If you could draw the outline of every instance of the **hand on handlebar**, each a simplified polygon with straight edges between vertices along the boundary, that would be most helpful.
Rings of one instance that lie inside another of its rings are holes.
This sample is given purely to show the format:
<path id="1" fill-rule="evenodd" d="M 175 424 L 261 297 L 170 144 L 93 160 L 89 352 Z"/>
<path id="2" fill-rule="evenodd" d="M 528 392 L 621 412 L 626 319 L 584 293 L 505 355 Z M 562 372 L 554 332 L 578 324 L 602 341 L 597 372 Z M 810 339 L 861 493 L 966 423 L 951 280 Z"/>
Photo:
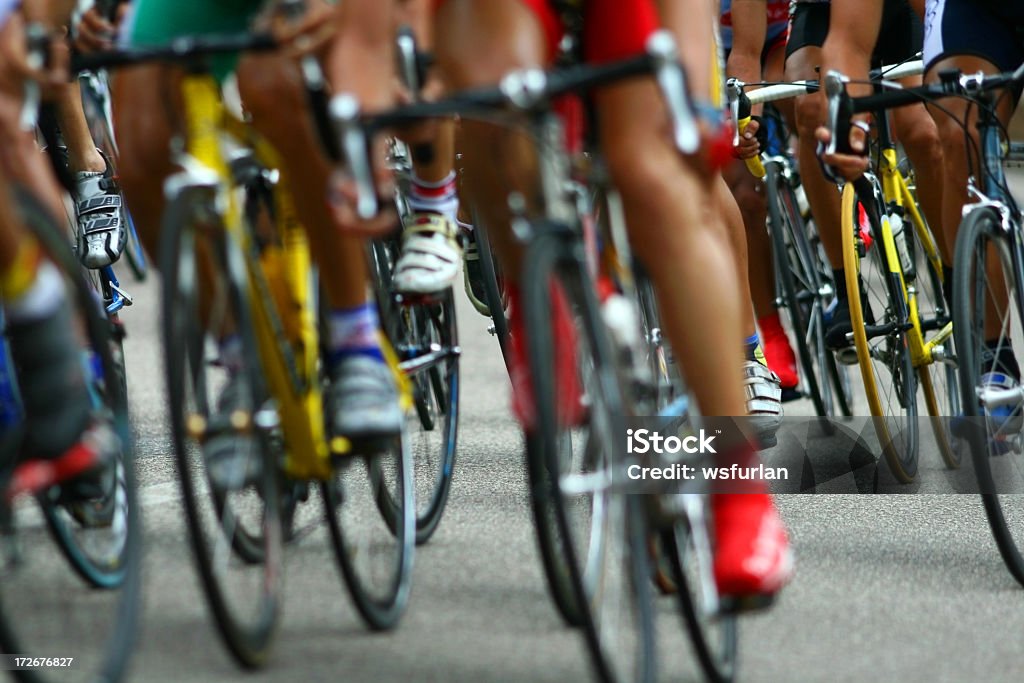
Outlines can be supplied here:
<path id="1" fill-rule="evenodd" d="M 827 151 L 832 148 L 832 134 L 828 127 L 822 126 L 816 130 L 816 138 L 818 142 L 818 156 L 822 164 L 825 175 L 834 182 L 841 180 L 854 181 L 865 173 L 869 167 L 869 160 L 866 153 L 867 145 L 868 125 L 862 122 L 852 121 L 849 130 L 849 137 L 848 148 L 838 144 L 834 151 Z"/>
<path id="2" fill-rule="evenodd" d="M 286 8 L 274 15 L 271 25 L 271 30 L 285 55 L 296 59 L 308 55 L 317 55 L 324 51 L 337 33 L 337 11 L 335 7 L 321 2 L 307 2 L 305 3 L 286 3 Z M 300 8 L 301 14 L 296 15 L 292 7 Z"/>
<path id="3" fill-rule="evenodd" d="M 118 7 L 117 16 L 117 26 L 106 19 L 95 6 L 91 8 L 83 14 L 74 34 L 74 46 L 77 51 L 84 54 L 105 50 L 113 49 L 118 27 L 128 12 L 128 4 L 122 4 Z"/>
<path id="4" fill-rule="evenodd" d="M 379 211 L 370 218 L 360 217 L 359 204 L 365 199 L 360 191 L 360 184 L 352 173 L 344 168 L 339 168 L 332 176 L 328 190 L 328 202 L 337 226 L 342 232 L 356 236 L 375 238 L 390 234 L 396 227 L 399 219 L 392 200 L 395 192 L 394 174 L 386 166 L 386 142 L 382 136 L 377 136 L 371 146 L 374 185 L 377 193 Z"/>

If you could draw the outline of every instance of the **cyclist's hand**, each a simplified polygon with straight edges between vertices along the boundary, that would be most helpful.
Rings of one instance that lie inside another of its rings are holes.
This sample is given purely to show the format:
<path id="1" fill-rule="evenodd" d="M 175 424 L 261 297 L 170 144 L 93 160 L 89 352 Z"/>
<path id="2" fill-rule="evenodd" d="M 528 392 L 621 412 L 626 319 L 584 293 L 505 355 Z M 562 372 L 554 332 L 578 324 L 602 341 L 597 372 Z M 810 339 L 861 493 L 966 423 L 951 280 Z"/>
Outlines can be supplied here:
<path id="1" fill-rule="evenodd" d="M 868 170 L 869 161 L 866 155 L 867 143 L 867 133 L 866 126 L 860 125 L 851 125 L 849 146 L 852 153 L 824 153 L 824 149 L 831 141 L 831 133 L 827 127 L 819 127 L 816 132 L 816 137 L 819 142 L 819 157 L 823 164 L 827 165 L 826 175 L 829 175 L 829 169 L 834 176 L 838 176 L 848 181 L 856 180 Z"/>
<path id="2" fill-rule="evenodd" d="M 106 20 L 94 6 L 83 14 L 75 32 L 74 43 L 75 49 L 81 53 L 87 53 L 104 50 L 109 50 L 113 48 L 117 30 L 114 24 Z M 128 6 L 123 4 L 119 7 L 118 14 L 119 21 L 123 18 Z"/>
<path id="3" fill-rule="evenodd" d="M 734 151 L 735 156 L 741 159 L 747 159 L 757 156 L 761 150 L 760 136 L 758 134 L 761 128 L 761 121 L 756 117 L 752 117 L 748 123 L 742 134 L 739 135 L 739 142 Z"/>
<path id="4" fill-rule="evenodd" d="M 338 228 L 343 232 L 353 235 L 371 238 L 379 237 L 389 234 L 397 228 L 398 218 L 394 204 L 395 186 L 393 174 L 386 164 L 386 141 L 379 135 L 373 147 L 374 180 L 377 192 L 379 210 L 377 215 L 369 219 L 363 219 L 358 215 L 357 205 L 360 198 L 355 179 L 344 169 L 337 170 L 330 181 L 328 192 L 328 201 Z"/>
<path id="5" fill-rule="evenodd" d="M 303 16 L 296 18 L 276 15 L 271 24 L 271 30 L 285 54 L 293 58 L 298 58 L 306 55 L 322 53 L 331 42 L 336 32 L 337 26 L 336 8 L 323 2 L 309 2 Z"/>

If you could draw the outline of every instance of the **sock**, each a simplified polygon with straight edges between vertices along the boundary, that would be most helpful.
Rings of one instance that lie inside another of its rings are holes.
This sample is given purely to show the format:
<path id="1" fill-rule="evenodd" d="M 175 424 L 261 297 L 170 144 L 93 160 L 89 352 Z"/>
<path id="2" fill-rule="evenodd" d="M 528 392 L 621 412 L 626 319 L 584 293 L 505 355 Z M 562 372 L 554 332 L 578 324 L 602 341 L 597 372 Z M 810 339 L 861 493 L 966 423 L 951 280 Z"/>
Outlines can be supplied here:
<path id="1" fill-rule="evenodd" d="M 219 341 L 219 359 L 220 363 L 229 373 L 233 374 L 241 372 L 244 368 L 244 355 L 241 337 L 236 334 L 227 337 Z"/>
<path id="2" fill-rule="evenodd" d="M 744 339 L 745 358 L 749 361 L 756 361 L 766 365 L 763 354 L 761 350 L 758 335 L 756 333 Z"/>
<path id="3" fill-rule="evenodd" d="M 376 304 L 371 301 L 356 307 L 345 309 L 335 309 L 329 314 L 327 348 L 328 364 L 332 366 L 349 357 L 360 355 L 384 361 L 378 337 L 380 325 Z"/>
<path id="4" fill-rule="evenodd" d="M 29 323 L 47 318 L 61 307 L 65 299 L 65 290 L 63 278 L 59 270 L 50 261 L 41 261 L 31 270 L 26 270 L 17 276 L 13 271 L 25 267 L 17 264 L 4 275 L 4 284 L 2 288 L 5 311 L 7 318 L 12 324 Z M 17 287 L 22 282 L 15 282 L 25 277 L 29 278 L 25 287 Z"/>
<path id="5" fill-rule="evenodd" d="M 407 199 L 410 209 L 414 212 L 439 214 L 456 223 L 459 204 L 455 171 L 451 171 L 445 178 L 440 181 L 429 182 L 422 180 L 414 171 Z"/>
<path id="6" fill-rule="evenodd" d="M 1021 377 L 1019 366 L 1009 340 L 1005 338 L 986 341 L 982 352 L 981 373 L 996 372 L 1009 375 L 1019 382 Z"/>

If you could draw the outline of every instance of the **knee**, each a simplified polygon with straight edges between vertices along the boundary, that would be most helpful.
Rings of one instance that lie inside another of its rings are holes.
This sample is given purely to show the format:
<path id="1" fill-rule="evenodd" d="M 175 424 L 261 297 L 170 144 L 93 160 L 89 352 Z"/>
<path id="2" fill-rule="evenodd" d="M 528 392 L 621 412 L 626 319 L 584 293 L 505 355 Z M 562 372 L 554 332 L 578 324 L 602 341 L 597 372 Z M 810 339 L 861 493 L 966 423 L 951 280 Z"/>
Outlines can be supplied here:
<path id="1" fill-rule="evenodd" d="M 920 168 L 941 168 L 943 157 L 943 144 L 940 131 L 933 120 L 927 114 L 916 118 L 900 132 L 900 139 L 910 155 L 914 164 Z M 962 130 L 959 136 L 962 142 Z"/>

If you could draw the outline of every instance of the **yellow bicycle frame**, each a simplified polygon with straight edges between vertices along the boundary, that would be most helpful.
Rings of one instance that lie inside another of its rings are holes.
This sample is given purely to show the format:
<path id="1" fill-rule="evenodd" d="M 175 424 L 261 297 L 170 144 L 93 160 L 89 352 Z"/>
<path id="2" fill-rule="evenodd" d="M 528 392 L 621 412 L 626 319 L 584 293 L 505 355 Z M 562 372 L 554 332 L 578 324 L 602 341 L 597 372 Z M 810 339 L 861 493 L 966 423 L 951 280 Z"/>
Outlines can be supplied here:
<path id="1" fill-rule="evenodd" d="M 319 338 L 312 285 L 310 252 L 305 231 L 298 223 L 288 192 L 279 183 L 275 198 L 282 246 L 267 248 L 257 255 L 243 226 L 239 209 L 232 192 L 225 192 L 224 226 L 231 239 L 235 240 L 246 258 L 251 290 L 251 312 L 263 370 L 280 416 L 286 451 L 284 469 L 289 476 L 299 479 L 328 479 L 331 474 L 330 452 L 346 453 L 350 445 L 341 438 L 327 444 L 318 374 Z M 217 175 L 223 188 L 233 187 L 231 174 L 221 150 L 220 137 L 230 126 L 231 117 L 224 108 L 217 83 L 208 75 L 186 75 L 182 87 L 187 137 L 187 154 Z M 272 162 L 276 156 L 266 143 L 256 143 L 255 150 L 261 160 Z M 295 362 L 288 362 L 281 343 L 289 343 Z M 279 302 L 283 298 L 292 305 L 277 305 L 268 311 L 267 302 Z"/>
<path id="2" fill-rule="evenodd" d="M 921 215 L 906 183 L 898 168 L 896 149 L 882 150 L 881 177 L 884 197 L 887 205 L 894 204 L 904 209 L 929 260 L 941 280 L 943 271 L 936 244 Z M 933 338 L 925 342 L 922 333 L 916 294 L 909 292 L 903 277 L 901 264 L 888 220 L 883 215 L 882 224 L 883 241 L 891 272 L 899 276 L 905 299 L 908 303 L 910 320 L 917 333 L 908 335 L 913 367 L 918 368 L 934 362 L 933 351 L 935 347 L 946 343 L 952 335 L 952 322 L 948 322 Z"/>

